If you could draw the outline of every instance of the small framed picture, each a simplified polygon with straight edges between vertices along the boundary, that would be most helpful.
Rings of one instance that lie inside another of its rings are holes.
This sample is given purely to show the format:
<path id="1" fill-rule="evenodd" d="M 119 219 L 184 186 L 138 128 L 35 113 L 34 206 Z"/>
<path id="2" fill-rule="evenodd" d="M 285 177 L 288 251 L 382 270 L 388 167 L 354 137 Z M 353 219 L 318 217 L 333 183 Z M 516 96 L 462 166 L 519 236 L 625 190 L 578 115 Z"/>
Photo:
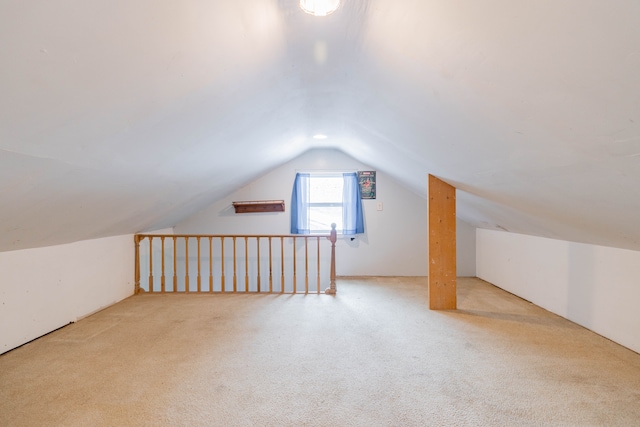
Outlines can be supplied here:
<path id="1" fill-rule="evenodd" d="M 362 199 L 376 199 L 376 171 L 358 171 L 358 178 L 361 196 Z"/>

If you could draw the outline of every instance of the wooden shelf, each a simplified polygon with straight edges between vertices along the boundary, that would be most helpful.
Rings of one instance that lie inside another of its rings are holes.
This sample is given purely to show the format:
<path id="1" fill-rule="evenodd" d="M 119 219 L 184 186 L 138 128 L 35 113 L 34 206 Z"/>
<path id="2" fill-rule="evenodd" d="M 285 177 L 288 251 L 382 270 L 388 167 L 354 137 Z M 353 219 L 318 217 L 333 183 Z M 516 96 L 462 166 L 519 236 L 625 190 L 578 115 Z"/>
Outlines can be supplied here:
<path id="1" fill-rule="evenodd" d="M 238 201 L 232 203 L 235 209 L 235 213 L 250 213 L 279 212 L 285 212 L 285 207 L 284 200 L 266 200 L 262 201 Z"/>

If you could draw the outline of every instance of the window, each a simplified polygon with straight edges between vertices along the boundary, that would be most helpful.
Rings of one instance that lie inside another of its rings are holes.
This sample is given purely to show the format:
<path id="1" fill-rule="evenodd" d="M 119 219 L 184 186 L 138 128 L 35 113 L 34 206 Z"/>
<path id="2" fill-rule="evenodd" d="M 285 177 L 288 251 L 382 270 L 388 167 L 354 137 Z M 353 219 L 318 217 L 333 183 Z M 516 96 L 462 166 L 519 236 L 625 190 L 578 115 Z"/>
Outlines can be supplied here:
<path id="1" fill-rule="evenodd" d="M 298 173 L 295 179 L 292 196 L 291 211 L 291 234 L 325 234 L 331 232 L 331 223 L 336 223 L 336 229 L 339 234 L 353 234 L 364 233 L 364 222 L 359 187 L 356 173 L 311 174 L 307 173 Z"/>

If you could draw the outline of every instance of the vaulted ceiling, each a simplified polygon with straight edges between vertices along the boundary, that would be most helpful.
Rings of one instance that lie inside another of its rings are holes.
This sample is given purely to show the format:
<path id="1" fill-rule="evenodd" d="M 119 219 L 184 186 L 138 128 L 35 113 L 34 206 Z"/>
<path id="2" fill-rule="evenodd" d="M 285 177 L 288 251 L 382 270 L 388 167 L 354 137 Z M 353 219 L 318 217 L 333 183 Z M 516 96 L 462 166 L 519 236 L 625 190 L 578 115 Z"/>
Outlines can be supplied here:
<path id="1" fill-rule="evenodd" d="M 0 250 L 10 250 L 148 230 L 172 225 L 232 191 L 312 148 L 334 147 L 387 174 L 426 198 L 426 176 L 428 172 L 458 187 L 458 217 L 476 226 L 640 250 L 640 3 L 636 0 L 522 0 L 344 0 L 336 13 L 320 19 L 303 13 L 295 0 L 0 0 Z M 311 138 L 317 132 L 329 136 L 325 141 Z"/>

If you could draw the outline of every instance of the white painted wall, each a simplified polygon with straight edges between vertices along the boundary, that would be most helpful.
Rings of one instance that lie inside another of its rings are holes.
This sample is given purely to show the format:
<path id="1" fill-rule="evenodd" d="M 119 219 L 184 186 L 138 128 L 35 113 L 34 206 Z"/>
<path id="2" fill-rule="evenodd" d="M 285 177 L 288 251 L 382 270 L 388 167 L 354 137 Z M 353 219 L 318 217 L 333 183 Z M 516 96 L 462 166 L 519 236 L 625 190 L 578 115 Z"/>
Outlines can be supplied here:
<path id="1" fill-rule="evenodd" d="M 390 177 L 378 171 L 377 176 L 377 200 L 363 200 L 365 220 L 365 233 L 356 237 L 353 241 L 348 238 L 340 238 L 336 246 L 337 256 L 337 274 L 341 276 L 427 276 L 426 250 L 427 232 L 427 201 Z M 290 203 L 293 183 L 296 171 L 350 170 L 374 170 L 337 150 L 318 149 L 310 151 L 231 194 L 174 227 L 176 234 L 198 233 L 209 234 L 288 234 L 290 230 Z M 286 212 L 282 213 L 235 214 L 232 201 L 285 199 Z M 464 243 L 463 257 L 458 259 L 458 271 L 463 271 L 465 275 L 475 275 L 475 243 L 471 245 L 475 238 L 475 229 L 463 225 L 458 239 Z M 377 202 L 383 202 L 383 211 L 376 210 Z"/>
<path id="2" fill-rule="evenodd" d="M 134 286 L 134 249 L 133 236 L 127 235 L 79 242 L 63 245 L 7 252 L 0 252 L 0 354 L 10 350 L 60 327 L 115 303 L 133 294 Z"/>
<path id="3" fill-rule="evenodd" d="M 456 235 L 457 275 L 465 277 L 476 277 L 476 228 L 459 219 L 456 219 Z"/>
<path id="4" fill-rule="evenodd" d="M 640 311 L 637 306 L 640 301 L 640 252 L 622 249 L 563 241 L 504 232 L 477 229 L 477 273 L 478 277 L 593 331 L 635 351 L 640 353 Z"/>

